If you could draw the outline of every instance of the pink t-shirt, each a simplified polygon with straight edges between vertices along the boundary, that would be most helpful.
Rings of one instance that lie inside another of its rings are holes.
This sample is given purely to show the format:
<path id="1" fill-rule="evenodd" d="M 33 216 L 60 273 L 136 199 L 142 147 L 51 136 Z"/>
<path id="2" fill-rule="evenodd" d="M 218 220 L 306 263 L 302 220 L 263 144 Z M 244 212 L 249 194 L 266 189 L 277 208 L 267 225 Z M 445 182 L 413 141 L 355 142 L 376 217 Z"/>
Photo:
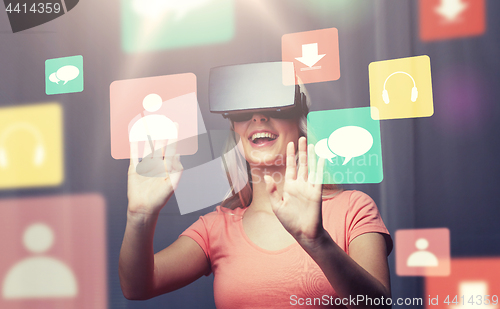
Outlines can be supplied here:
<path id="1" fill-rule="evenodd" d="M 218 206 L 215 211 L 203 216 L 180 235 L 190 237 L 198 243 L 205 253 L 211 265 L 211 270 L 214 274 L 214 297 L 217 308 L 283 308 L 296 307 L 301 297 L 305 301 L 316 298 L 316 306 L 306 306 L 310 308 L 321 308 L 321 305 L 331 301 L 329 297 L 335 298 L 336 294 L 321 270 L 308 254 L 296 243 L 278 251 L 271 251 L 263 249 L 254 244 L 246 235 L 242 223 L 242 217 L 246 209 L 239 208 L 232 210 Z M 381 218 L 376 205 L 369 196 L 359 191 L 345 191 L 331 199 L 323 201 L 323 225 L 337 244 L 348 254 L 348 244 L 356 237 L 364 233 L 375 232 L 389 234 Z M 392 248 L 392 241 L 388 235 L 388 253 Z"/>

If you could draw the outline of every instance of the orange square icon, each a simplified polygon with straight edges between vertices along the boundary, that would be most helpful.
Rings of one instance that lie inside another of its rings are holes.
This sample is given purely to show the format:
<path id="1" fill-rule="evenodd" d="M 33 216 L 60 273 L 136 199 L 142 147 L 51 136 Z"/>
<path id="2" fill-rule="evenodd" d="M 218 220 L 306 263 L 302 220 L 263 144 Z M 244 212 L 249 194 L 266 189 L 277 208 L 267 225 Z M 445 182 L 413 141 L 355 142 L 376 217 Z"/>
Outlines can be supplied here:
<path id="1" fill-rule="evenodd" d="M 0 200 L 0 257 L 0 308 L 20 309 L 31 308 L 61 308 L 82 309 L 86 308 L 103 309 L 107 308 L 108 302 L 107 298 L 106 213 L 104 198 L 96 194 L 85 194 L 83 195 L 71 195 Z"/>
<path id="2" fill-rule="evenodd" d="M 448 228 L 432 228 L 430 229 L 416 229 L 400 230 L 396 231 L 395 238 L 396 272 L 399 276 L 448 276 L 450 272 L 450 233 Z"/>
<path id="3" fill-rule="evenodd" d="M 422 41 L 431 41 L 456 38 L 484 35 L 486 28 L 485 0 L 420 0 L 419 6 L 420 14 L 420 36 Z"/>
<path id="4" fill-rule="evenodd" d="M 192 73 L 179 74 L 115 81 L 110 85 L 110 112 L 111 154 L 114 159 L 125 159 L 130 157 L 130 142 L 137 142 L 139 146 L 143 148 L 144 155 L 150 154 L 164 146 L 169 141 L 174 139 L 178 141 L 177 146 L 177 153 L 184 155 L 191 155 L 197 152 L 198 146 L 198 128 L 197 123 L 198 107 L 196 93 L 196 76 Z"/>
<path id="5" fill-rule="evenodd" d="M 340 76 L 339 51 L 338 30 L 335 28 L 330 28 L 296 33 L 286 34 L 282 36 L 282 61 L 287 62 L 293 62 L 297 75 L 303 84 L 310 83 L 338 80 Z"/>
<path id="6" fill-rule="evenodd" d="M 500 307 L 499 299 L 500 295 L 500 279 L 498 275 L 498 269 L 500 269 L 500 258 L 455 258 L 451 260 L 451 274 L 447 277 L 433 277 L 425 278 L 425 294 L 427 299 L 424 303 L 426 308 L 438 309 L 443 308 L 465 309 L 469 308 L 484 309 L 496 309 Z"/>

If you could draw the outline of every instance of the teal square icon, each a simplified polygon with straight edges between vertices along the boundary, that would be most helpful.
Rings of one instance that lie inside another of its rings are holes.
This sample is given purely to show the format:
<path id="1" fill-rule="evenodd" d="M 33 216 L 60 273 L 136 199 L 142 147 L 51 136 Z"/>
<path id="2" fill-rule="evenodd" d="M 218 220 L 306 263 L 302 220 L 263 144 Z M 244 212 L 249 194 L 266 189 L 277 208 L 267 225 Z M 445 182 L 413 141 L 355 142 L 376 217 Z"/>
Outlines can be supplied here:
<path id="1" fill-rule="evenodd" d="M 49 95 L 67 93 L 82 92 L 84 88 L 83 69 L 83 58 L 80 54 L 76 56 L 50 59 L 45 61 L 45 74 L 46 94 Z"/>
<path id="2" fill-rule="evenodd" d="M 138 0 L 121 0 L 122 34 L 122 48 L 124 52 L 131 53 L 154 51 L 219 43 L 231 40 L 234 35 L 234 7 L 233 0 L 186 0 L 176 1 L 156 0 L 152 1 Z"/>
<path id="3" fill-rule="evenodd" d="M 383 179 L 383 173 L 380 128 L 380 121 L 372 119 L 370 107 L 309 112 L 307 119 L 307 128 L 308 144 L 314 144 L 314 153 L 308 153 L 309 156 L 314 155 L 325 159 L 325 163 L 323 179 L 323 184 L 347 184 L 370 183 L 380 183 Z"/>

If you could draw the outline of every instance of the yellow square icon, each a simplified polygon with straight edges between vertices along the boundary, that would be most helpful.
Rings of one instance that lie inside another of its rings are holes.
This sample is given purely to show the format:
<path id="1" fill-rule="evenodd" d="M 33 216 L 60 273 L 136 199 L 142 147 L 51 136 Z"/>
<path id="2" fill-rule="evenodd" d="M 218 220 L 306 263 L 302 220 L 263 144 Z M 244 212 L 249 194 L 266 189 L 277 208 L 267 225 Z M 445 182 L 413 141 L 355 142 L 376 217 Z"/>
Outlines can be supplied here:
<path id="1" fill-rule="evenodd" d="M 59 104 L 55 103 L 0 108 L 0 188 L 7 189 L 31 187 L 54 186 L 59 185 L 63 179 L 62 116 L 62 110 Z"/>
<path id="2" fill-rule="evenodd" d="M 370 63 L 369 68 L 370 98 L 370 105 L 377 108 L 372 110 L 372 119 L 394 119 L 405 118 L 428 117 L 434 114 L 431 75 L 430 58 L 426 55 L 420 56 L 380 61 Z"/>

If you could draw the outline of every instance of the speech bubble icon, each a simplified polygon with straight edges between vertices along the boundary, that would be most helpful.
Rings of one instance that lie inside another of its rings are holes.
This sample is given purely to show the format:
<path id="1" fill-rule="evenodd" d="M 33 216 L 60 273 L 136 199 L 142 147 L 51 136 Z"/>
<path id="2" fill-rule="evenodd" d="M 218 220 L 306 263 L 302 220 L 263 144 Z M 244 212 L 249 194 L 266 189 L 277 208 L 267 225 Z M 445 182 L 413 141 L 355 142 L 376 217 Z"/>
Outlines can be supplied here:
<path id="1" fill-rule="evenodd" d="M 323 158 L 328 159 L 332 164 L 333 162 L 331 159 L 336 156 L 329 148 L 327 142 L 328 144 L 328 140 L 326 138 L 317 142 L 314 148 L 316 155 L 317 155 L 321 158 Z"/>
<path id="2" fill-rule="evenodd" d="M 353 157 L 361 156 L 370 150 L 373 144 L 373 138 L 369 131 L 361 127 L 355 126 L 344 126 L 334 131 L 328 139 L 328 146 L 331 151 L 340 156 L 345 157 L 344 165 L 348 163 Z"/>
<path id="3" fill-rule="evenodd" d="M 49 80 L 52 82 L 57 84 L 60 80 L 57 78 L 56 73 L 52 73 L 51 75 L 50 73 Z"/>
<path id="4" fill-rule="evenodd" d="M 73 80 L 74 79 L 78 76 L 80 72 L 78 68 L 75 66 L 71 65 L 67 65 L 58 69 L 56 73 L 56 77 L 60 80 L 64 81 L 64 85 L 69 81 Z"/>

